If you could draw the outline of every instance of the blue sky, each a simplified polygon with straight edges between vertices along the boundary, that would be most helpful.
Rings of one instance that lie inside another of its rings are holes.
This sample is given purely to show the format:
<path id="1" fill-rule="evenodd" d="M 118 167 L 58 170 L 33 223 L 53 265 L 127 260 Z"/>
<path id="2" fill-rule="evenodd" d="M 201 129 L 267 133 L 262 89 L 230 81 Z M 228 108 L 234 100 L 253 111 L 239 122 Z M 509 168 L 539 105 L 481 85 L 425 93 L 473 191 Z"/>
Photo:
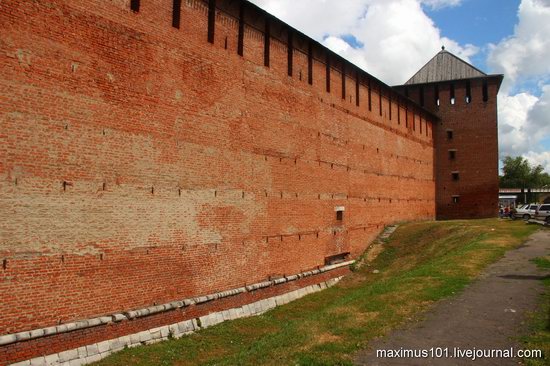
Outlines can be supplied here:
<path id="1" fill-rule="evenodd" d="M 514 26 L 518 20 L 517 14 L 520 0 L 465 0 L 458 6 L 433 9 L 428 6 L 423 6 L 428 16 L 434 20 L 449 37 L 461 43 L 474 43 L 478 44 L 493 43 L 497 43 L 502 39 L 513 34 Z"/>
<path id="2" fill-rule="evenodd" d="M 423 6 L 425 12 L 435 23 L 441 30 L 444 35 L 455 40 L 461 44 L 472 44 L 482 46 L 490 43 L 495 44 L 514 33 L 514 27 L 518 20 L 517 14 L 520 0 L 464 0 L 460 6 L 434 9 L 428 6 Z M 483 70 L 489 71 L 486 63 L 487 49 L 481 49 L 479 54 L 470 58 L 474 65 Z"/>

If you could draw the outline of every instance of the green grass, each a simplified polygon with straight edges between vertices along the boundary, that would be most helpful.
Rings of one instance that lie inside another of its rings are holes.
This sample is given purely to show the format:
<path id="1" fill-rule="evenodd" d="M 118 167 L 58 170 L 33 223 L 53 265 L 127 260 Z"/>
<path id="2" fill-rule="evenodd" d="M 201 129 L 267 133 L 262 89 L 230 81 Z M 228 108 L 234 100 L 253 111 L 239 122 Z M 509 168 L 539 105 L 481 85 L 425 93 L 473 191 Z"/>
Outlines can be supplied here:
<path id="1" fill-rule="evenodd" d="M 513 222 L 493 219 L 481 220 L 409 223 L 399 227 L 385 245 L 385 249 L 371 264 L 362 267 L 345 278 L 336 286 L 277 308 L 260 316 L 230 321 L 179 339 L 122 351 L 102 360 L 98 365 L 347 365 L 351 365 L 354 353 L 365 346 L 371 338 L 382 335 L 403 322 L 418 318 L 433 302 L 458 293 L 489 264 L 500 258 L 506 251 L 519 245 L 538 228 L 519 221 Z M 379 274 L 372 273 L 373 269 L 379 269 Z"/>
<path id="2" fill-rule="evenodd" d="M 545 288 L 545 293 L 541 296 L 539 309 L 533 314 L 530 323 L 532 333 L 522 339 L 525 349 L 539 349 L 543 351 L 544 356 L 542 359 L 532 358 L 523 360 L 527 366 L 535 366 L 550 365 L 550 278 L 545 278 L 543 281 Z M 532 260 L 540 268 L 550 270 L 550 257 L 543 257 Z"/>

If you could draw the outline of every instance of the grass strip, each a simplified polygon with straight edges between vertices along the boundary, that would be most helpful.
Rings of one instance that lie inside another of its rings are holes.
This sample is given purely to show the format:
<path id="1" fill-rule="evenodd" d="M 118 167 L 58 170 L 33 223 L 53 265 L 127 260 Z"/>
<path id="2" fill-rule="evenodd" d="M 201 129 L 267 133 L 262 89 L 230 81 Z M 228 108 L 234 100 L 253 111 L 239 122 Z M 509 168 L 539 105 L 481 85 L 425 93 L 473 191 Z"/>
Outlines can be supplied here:
<path id="1" fill-rule="evenodd" d="M 405 321 L 418 319 L 433 302 L 458 293 L 489 264 L 499 259 L 507 250 L 517 247 L 538 228 L 519 221 L 507 221 L 494 219 L 479 220 L 407 223 L 400 226 L 386 243 L 384 251 L 371 263 L 348 276 L 336 286 L 277 308 L 260 316 L 230 321 L 177 340 L 171 340 L 153 345 L 124 350 L 100 361 L 99 365 L 345 365 L 351 365 L 354 353 L 365 346 L 370 339 L 383 335 Z M 380 273 L 372 273 L 375 268 Z"/>

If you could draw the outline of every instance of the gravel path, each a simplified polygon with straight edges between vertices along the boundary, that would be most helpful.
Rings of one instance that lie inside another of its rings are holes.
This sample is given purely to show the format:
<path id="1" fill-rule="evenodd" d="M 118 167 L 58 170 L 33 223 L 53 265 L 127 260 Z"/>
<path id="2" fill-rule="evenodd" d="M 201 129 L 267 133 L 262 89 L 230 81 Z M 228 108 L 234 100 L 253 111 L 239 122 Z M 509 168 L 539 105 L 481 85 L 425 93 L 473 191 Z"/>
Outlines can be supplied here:
<path id="1" fill-rule="evenodd" d="M 518 365 L 518 358 L 484 358 L 473 360 L 466 358 L 451 357 L 455 346 L 462 350 L 475 349 L 479 350 L 521 348 L 516 338 L 527 331 L 525 320 L 528 313 L 536 309 L 538 297 L 544 290 L 540 280 L 550 274 L 537 268 L 531 259 L 547 255 L 550 249 L 550 231 L 544 230 L 533 234 L 527 242 L 519 248 L 508 252 L 502 259 L 488 267 L 484 273 L 459 296 L 439 302 L 434 308 L 427 313 L 425 319 L 404 329 L 395 330 L 387 336 L 373 341 L 369 344 L 369 348 L 358 353 L 355 364 L 372 366 L 384 365 Z M 398 350 L 403 349 L 428 350 L 434 347 L 448 348 L 448 358 L 429 357 L 425 358 L 385 358 L 377 357 L 376 350 Z"/>

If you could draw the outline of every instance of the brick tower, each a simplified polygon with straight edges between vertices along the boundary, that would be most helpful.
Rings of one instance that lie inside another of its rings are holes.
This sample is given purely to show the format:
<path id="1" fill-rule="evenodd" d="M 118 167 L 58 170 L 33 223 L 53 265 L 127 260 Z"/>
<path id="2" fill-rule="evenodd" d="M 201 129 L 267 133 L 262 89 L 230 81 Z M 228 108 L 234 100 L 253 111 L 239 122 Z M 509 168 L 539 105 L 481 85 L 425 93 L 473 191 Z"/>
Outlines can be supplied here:
<path id="1" fill-rule="evenodd" d="M 497 94 L 504 75 L 488 75 L 442 48 L 440 51 L 410 79 L 403 85 L 395 88 L 441 118 L 434 126 L 436 198 L 436 218 L 441 219 L 483 218 L 496 216 L 498 211 L 498 136 L 497 113 Z"/>

